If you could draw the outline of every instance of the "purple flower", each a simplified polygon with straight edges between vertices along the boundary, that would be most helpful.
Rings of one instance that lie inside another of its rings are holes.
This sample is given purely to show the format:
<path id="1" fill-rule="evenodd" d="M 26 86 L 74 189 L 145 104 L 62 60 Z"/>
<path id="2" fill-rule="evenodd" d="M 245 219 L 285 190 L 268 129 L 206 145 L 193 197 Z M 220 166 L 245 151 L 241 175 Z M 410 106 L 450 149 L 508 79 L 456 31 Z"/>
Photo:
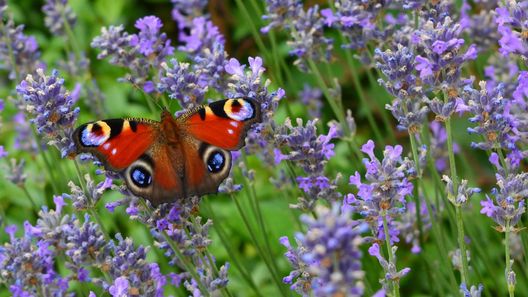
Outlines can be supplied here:
<path id="1" fill-rule="evenodd" d="M 329 141 L 340 136 L 336 126 L 331 126 L 327 135 L 318 135 L 316 130 L 315 121 L 309 121 L 303 126 L 302 119 L 297 119 L 297 125 L 295 128 L 288 118 L 282 126 L 278 128 L 275 138 L 275 143 L 279 144 L 275 151 L 275 161 L 289 160 L 293 162 L 298 166 L 303 169 L 307 176 L 296 177 L 301 189 L 305 192 L 306 196 L 299 198 L 299 203 L 294 207 L 300 207 L 304 209 L 309 209 L 313 208 L 315 202 L 319 199 L 323 199 L 327 201 L 333 201 L 339 198 L 340 194 L 336 191 L 339 175 L 333 181 L 324 175 L 324 168 L 327 162 L 334 154 L 334 144 Z M 287 150 L 286 154 L 282 154 L 282 150 Z"/>
<path id="2" fill-rule="evenodd" d="M 315 208 L 317 219 L 307 216 L 302 216 L 301 220 L 308 228 L 306 234 L 297 234 L 295 238 L 297 243 L 297 248 L 292 247 L 287 237 L 281 237 L 280 242 L 289 250 L 284 254 L 294 269 L 283 281 L 291 285 L 291 289 L 302 295 L 312 294 L 316 296 L 334 296 L 338 295 L 349 296 L 362 296 L 364 287 L 360 284 L 365 274 L 361 269 L 361 253 L 358 246 L 363 242 L 357 222 L 351 220 L 348 212 L 340 212 L 340 207 L 335 203 L 331 209 L 320 207 Z"/>
<path id="3" fill-rule="evenodd" d="M 170 98 L 173 99 L 178 100 L 182 108 L 186 109 L 203 104 L 204 96 L 208 89 L 207 85 L 202 83 L 200 80 L 200 73 L 196 73 L 190 70 L 190 64 L 176 61 L 171 59 L 172 67 L 169 67 L 166 63 L 162 63 L 161 65 L 165 71 L 165 73 L 160 80 L 160 82 L 157 87 L 159 91 L 168 93 Z"/>
<path id="4" fill-rule="evenodd" d="M 401 157 L 402 151 L 402 147 L 398 145 L 394 147 L 387 145 L 383 153 L 384 157 L 382 160 L 378 160 L 373 152 L 374 146 L 374 142 L 370 140 L 362 146 L 362 151 L 367 153 L 370 159 L 364 158 L 363 162 L 367 170 L 365 177 L 367 183 L 362 183 L 359 171 L 350 177 L 350 184 L 355 185 L 358 190 L 357 196 L 350 200 L 352 210 L 361 214 L 365 221 L 369 223 L 372 231 L 375 236 L 380 239 L 385 239 L 383 227 L 383 217 L 389 222 L 388 230 L 391 237 L 391 241 L 398 241 L 398 237 L 399 232 L 391 222 L 393 218 L 400 216 L 405 210 L 406 204 L 405 197 L 411 194 L 413 189 L 413 184 L 408 179 L 415 174 L 412 162 L 409 159 Z"/>
<path id="5" fill-rule="evenodd" d="M 177 23 L 179 31 L 183 32 L 185 28 L 190 27 L 192 22 L 195 18 L 200 17 L 204 14 L 204 10 L 208 3 L 208 0 L 171 0 L 172 4 L 173 4 L 172 17 Z"/>
<path id="6" fill-rule="evenodd" d="M 45 15 L 45 24 L 52 33 L 58 35 L 64 35 L 67 30 L 72 30 L 72 29 L 76 22 L 77 17 L 72 9 L 68 4 L 68 0 L 46 0 L 45 5 L 41 8 Z"/>
<path id="7" fill-rule="evenodd" d="M 515 231 L 515 226 L 519 221 L 526 209 L 525 204 L 525 200 L 528 196 L 528 172 L 515 173 L 519 168 L 511 165 L 511 160 L 506 160 L 507 168 L 502 168 L 498 161 L 498 157 L 496 153 L 492 153 L 490 157 L 490 161 L 497 169 L 496 178 L 498 187 L 492 189 L 491 193 L 493 197 L 493 200 L 486 194 L 486 200 L 481 201 L 481 213 L 493 219 L 498 225 L 497 230 L 501 232 L 508 231 Z M 505 228 L 511 228 L 508 230 Z"/>
<path id="8" fill-rule="evenodd" d="M 141 87 L 147 82 L 158 81 L 157 76 L 151 77 L 152 73 L 159 74 L 161 70 L 161 64 L 166 61 L 166 57 L 172 55 L 175 49 L 171 45 L 171 40 L 167 38 L 166 34 L 160 32 L 162 25 L 161 21 L 156 16 L 147 16 L 136 21 L 135 27 L 140 30 L 138 34 L 129 34 L 123 31 L 123 26 L 110 26 L 109 28 L 103 27 L 101 30 L 101 35 L 94 38 L 91 44 L 92 47 L 100 49 L 98 56 L 99 60 L 108 57 L 110 63 L 124 67 L 128 69 L 130 73 L 120 80 L 130 82 Z"/>
<path id="9" fill-rule="evenodd" d="M 425 104 L 423 89 L 418 82 L 419 79 L 416 70 L 423 72 L 422 66 L 418 64 L 421 57 L 416 57 L 411 49 L 402 45 L 398 45 L 395 51 L 389 50 L 383 52 L 379 49 L 375 50 L 376 67 L 388 78 L 377 80 L 389 93 L 395 97 L 390 105 L 386 105 L 386 109 L 390 110 L 398 122 L 398 129 L 402 130 L 419 131 L 424 122 L 429 110 Z"/>
<path id="10" fill-rule="evenodd" d="M 468 128 L 468 132 L 472 134 L 479 134 L 483 136 L 484 140 L 478 143 L 472 143 L 472 147 L 486 150 L 496 148 L 514 149 L 520 137 L 516 129 L 518 122 L 514 116 L 510 113 L 511 109 L 512 103 L 509 99 L 503 97 L 504 90 L 503 85 L 499 85 L 489 92 L 486 86 L 486 82 L 479 82 L 480 90 L 473 89 L 470 85 L 464 89 L 464 96 L 465 103 L 468 107 L 468 111 L 472 117 L 468 120 L 478 126 Z"/>
<path id="11" fill-rule="evenodd" d="M 119 277 L 117 278 L 116 278 L 114 283 L 109 289 L 109 293 L 114 297 L 127 297 L 128 295 L 129 282 L 127 278 L 125 277 Z"/>
<path id="12" fill-rule="evenodd" d="M 161 249 L 165 251 L 165 254 L 170 260 L 169 264 L 183 268 L 187 267 L 181 262 L 180 258 L 175 255 L 174 246 L 195 266 L 199 277 L 199 281 L 211 292 L 221 289 L 227 286 L 228 281 L 227 274 L 230 263 L 226 263 L 218 269 L 220 273 L 216 274 L 211 265 L 215 265 L 214 259 L 210 262 L 204 263 L 203 253 L 211 243 L 208 234 L 209 230 L 212 225 L 212 220 L 206 220 L 203 224 L 201 217 L 190 218 L 191 212 L 196 207 L 199 200 L 196 196 L 194 199 L 188 199 L 185 204 L 180 205 L 176 204 L 167 204 L 160 206 L 154 215 L 145 216 L 145 213 L 139 213 L 138 218 L 148 224 L 151 228 L 151 232 L 157 242 L 157 246 Z M 184 286 L 190 291 L 200 295 L 200 289 L 196 280 L 192 278 L 188 272 L 178 277 L 178 282 L 183 281 Z M 166 235 L 170 238 L 173 244 L 168 244 Z"/>
<path id="13" fill-rule="evenodd" d="M 8 156 L 8 152 L 5 150 L 4 146 L 0 145 L 0 159 L 4 158 Z"/>
<path id="14" fill-rule="evenodd" d="M 33 73 L 36 68 L 40 66 L 41 62 L 39 60 L 40 54 L 36 40 L 33 36 L 28 36 L 24 34 L 24 25 L 20 25 L 16 26 L 11 16 L 7 16 L 4 14 L 7 9 L 6 1 L 2 1 L 0 4 L 0 15 L 3 28 L 1 33 L 2 39 L 0 42 L 0 68 L 9 71 L 9 80 L 18 80 L 22 77 L 30 73 Z"/>
<path id="15" fill-rule="evenodd" d="M 462 33 L 462 28 L 460 24 L 455 22 L 448 16 L 444 18 L 438 19 L 431 18 L 423 22 L 419 29 L 415 32 L 418 36 L 417 43 L 418 54 L 416 56 L 416 69 L 420 71 L 420 76 L 427 85 L 425 89 L 437 90 L 441 89 L 444 85 L 456 85 L 460 78 L 461 68 L 467 61 L 475 59 L 477 55 L 475 46 L 471 45 L 464 51 L 462 47 L 464 44 L 464 40 L 460 38 Z"/>
<path id="16" fill-rule="evenodd" d="M 80 210 L 85 210 L 93 208 L 101 198 L 103 193 L 107 190 L 111 188 L 112 184 L 112 179 L 106 178 L 104 182 L 96 183 L 89 174 L 84 176 L 86 184 L 86 192 L 81 187 L 77 185 L 72 181 L 67 184 L 70 188 L 70 194 L 62 194 L 63 198 L 71 199 L 73 205 L 75 209 Z"/>
<path id="17" fill-rule="evenodd" d="M 522 107 L 526 107 L 525 99 L 523 98 L 528 98 L 528 71 L 521 71 L 518 76 L 518 83 L 512 95 L 513 99 L 515 99 L 515 102 L 521 106 Z"/>
<path id="18" fill-rule="evenodd" d="M 528 44 L 523 35 L 528 29 L 528 14 L 525 12 L 528 6 L 525 2 L 509 1 L 510 2 L 501 3 L 501 5 L 495 9 L 496 16 L 495 20 L 498 25 L 498 31 L 501 37 L 499 41 L 500 48 L 499 51 L 504 55 L 514 54 L 520 56 L 524 59 L 526 59 L 528 52 Z"/>
<path id="19" fill-rule="evenodd" d="M 476 193 L 480 193 L 481 190 L 478 188 L 468 188 L 468 181 L 463 179 L 462 179 L 457 189 L 454 189 L 454 184 L 450 177 L 445 174 L 442 178 L 446 183 L 446 188 L 447 196 L 448 200 L 456 206 L 466 205 L 470 198 Z"/>
<path id="20" fill-rule="evenodd" d="M 323 61 L 329 61 L 333 47 L 333 40 L 324 36 L 324 21 L 319 12 L 319 7 L 316 5 L 305 10 L 303 9 L 302 2 L 297 0 L 291 1 L 281 1 L 271 0 L 266 3 L 267 14 L 262 18 L 270 22 L 267 26 L 261 29 L 261 32 L 266 33 L 272 28 L 282 28 L 289 32 L 291 39 L 287 44 L 291 47 L 290 54 L 297 57 L 294 63 L 303 71 L 307 71 L 306 60 Z"/>
<path id="21" fill-rule="evenodd" d="M 312 118 L 321 118 L 321 114 L 323 105 L 322 98 L 322 91 L 318 88 L 313 88 L 306 84 L 305 83 L 303 90 L 299 94 L 300 101 L 305 105 L 308 111 L 308 115 Z"/>
<path id="22" fill-rule="evenodd" d="M 337 29 L 345 36 L 346 40 L 342 46 L 343 48 L 362 49 L 370 42 L 375 41 L 379 42 L 391 35 L 391 26 L 382 30 L 376 24 L 382 13 L 383 9 L 387 7 L 389 3 L 381 2 L 377 1 L 373 2 L 361 2 L 346 0 L 339 0 L 335 2 L 335 13 L 330 9 L 325 9 L 320 12 L 324 16 L 326 25 Z"/>
<path id="23" fill-rule="evenodd" d="M 389 291 L 390 285 L 388 281 L 398 282 L 402 278 L 410 272 L 410 268 L 404 268 L 398 271 L 395 264 L 387 261 L 380 251 L 380 247 L 378 243 L 374 243 L 368 250 L 370 255 L 376 257 L 385 272 L 385 278 L 380 280 L 383 286 L 383 290 Z M 393 256 L 394 262 L 396 257 L 395 253 L 396 249 L 394 246 L 390 252 L 394 255 Z"/>
<path id="24" fill-rule="evenodd" d="M 463 295 L 465 297 L 481 297 L 482 292 L 484 288 L 485 287 L 481 284 L 478 285 L 478 287 L 474 286 L 470 286 L 472 287 L 468 290 L 467 285 L 464 283 L 463 282 L 460 286 L 460 291 Z"/>
<path id="25" fill-rule="evenodd" d="M 415 65 L 416 70 L 420 71 L 420 78 L 425 79 L 433 74 L 432 65 L 426 58 L 419 56 L 417 56 L 416 59 L 416 67 Z"/>
<path id="26" fill-rule="evenodd" d="M 170 40 L 166 40 L 164 33 L 160 35 L 160 30 L 163 25 L 160 19 L 154 16 L 147 16 L 137 20 L 134 26 L 141 31 L 137 34 L 131 35 L 131 38 L 129 42 L 132 47 L 137 47 L 139 52 L 145 56 L 149 56 L 155 52 L 158 52 L 164 56 L 171 55 L 173 52 L 173 47 L 170 46 Z M 158 49 L 159 45 L 162 48 Z"/>
<path id="27" fill-rule="evenodd" d="M 75 148 L 70 136 L 73 131 L 73 126 L 80 110 L 73 107 L 74 102 L 71 96 L 64 88 L 64 79 L 60 78 L 56 70 L 52 71 L 51 76 L 45 76 L 43 69 L 37 69 L 35 78 L 30 74 L 18 85 L 16 89 L 19 94 L 23 96 L 28 112 L 35 117 L 30 120 L 36 125 L 39 134 L 43 134 L 47 140 L 49 145 L 55 145 L 61 152 L 62 157 L 68 156 Z"/>
<path id="28" fill-rule="evenodd" d="M 136 295 L 145 296 L 154 296 L 159 297 L 163 296 L 163 288 L 166 283 L 166 277 L 160 273 L 157 263 L 148 263 L 146 260 L 146 255 L 149 249 L 142 246 L 135 247 L 131 239 L 127 238 L 123 238 L 120 234 L 116 235 L 117 242 L 110 242 L 114 257 L 108 256 L 105 261 L 109 268 L 108 273 L 112 276 L 115 281 L 113 286 L 114 290 L 109 292 L 115 296 L 127 296 L 125 290 L 136 292 Z M 125 274 L 127 277 L 123 280 Z"/>
<path id="29" fill-rule="evenodd" d="M 273 28 L 283 27 L 289 29 L 291 25 L 290 21 L 295 18 L 298 17 L 303 9 L 302 1 L 296 0 L 266 0 L 266 14 L 262 18 L 270 23 L 261 29 L 261 33 L 267 33 Z"/>

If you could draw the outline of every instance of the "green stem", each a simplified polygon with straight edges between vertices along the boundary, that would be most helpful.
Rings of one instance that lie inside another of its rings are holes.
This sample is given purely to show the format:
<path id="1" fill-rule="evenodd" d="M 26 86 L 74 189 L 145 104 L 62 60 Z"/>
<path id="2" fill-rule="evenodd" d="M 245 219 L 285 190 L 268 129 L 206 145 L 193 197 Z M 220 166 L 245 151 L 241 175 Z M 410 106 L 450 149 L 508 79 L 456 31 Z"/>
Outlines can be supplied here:
<path id="1" fill-rule="evenodd" d="M 410 130 L 408 131 L 410 140 L 412 153 L 415 165 L 415 169 L 417 173 L 417 180 L 415 185 L 416 189 L 416 183 L 420 183 L 423 182 L 422 178 L 422 174 L 419 157 L 416 138 L 414 132 L 413 134 Z M 420 213 L 421 208 L 420 204 L 421 204 L 419 197 L 419 193 L 420 192 L 416 191 L 414 198 L 416 209 L 416 216 L 417 222 L 419 229 L 420 238 L 420 242 L 422 242 L 423 236 L 423 225 Z"/>
<path id="2" fill-rule="evenodd" d="M 463 219 L 462 214 L 462 206 L 455 202 L 455 210 L 457 230 L 457 237 L 461 255 L 461 279 L 463 283 L 468 284 L 468 275 L 469 277 L 468 268 L 468 263 L 465 240 L 465 235 Z M 451 178 L 453 182 L 453 190 L 456 196 L 458 189 L 458 179 L 453 148 L 453 140 L 451 124 L 451 117 L 447 118 L 445 123 L 447 136 L 447 142 L 451 175 Z"/>
<path id="3" fill-rule="evenodd" d="M 460 250 L 461 257 L 462 263 L 461 279 L 463 283 L 468 284 L 468 265 L 467 254 L 464 235 L 464 229 L 461 206 L 455 206 L 455 210 L 457 225 L 457 238 Z"/>
<path id="4" fill-rule="evenodd" d="M 59 193 L 58 186 L 54 183 L 58 180 L 55 175 L 53 170 L 52 169 L 51 164 L 47 157 L 46 152 L 42 150 L 41 144 L 41 140 L 37 133 L 34 125 L 32 125 L 32 134 L 36 143 L 37 150 L 40 155 L 41 155 L 44 162 L 45 168 L 48 173 L 48 175 L 51 179 L 50 182 L 54 193 L 58 194 Z"/>
<path id="5" fill-rule="evenodd" d="M 509 297 L 514 297 L 515 293 L 514 294 L 515 288 L 515 284 L 510 284 L 509 280 L 508 280 L 510 272 L 512 271 L 512 262 L 510 258 L 510 231 L 511 233 L 510 220 L 508 219 L 506 220 L 505 241 L 504 245 L 505 249 L 505 259 L 506 265 L 505 274 L 507 286 L 508 287 Z"/>
<path id="6" fill-rule="evenodd" d="M 22 187 L 21 188 L 27 197 L 30 202 L 33 209 L 37 214 L 39 210 L 39 209 L 35 202 L 35 201 L 32 196 L 27 189 L 26 185 L 24 184 L 20 186 Z"/>
<path id="7" fill-rule="evenodd" d="M 397 271 L 396 266 L 395 260 L 394 258 L 390 241 L 390 236 L 388 228 L 388 224 L 385 210 L 382 214 L 383 220 L 383 230 L 384 228 L 385 241 L 388 255 L 389 261 L 395 268 Z M 391 279 L 393 293 L 393 297 L 398 297 L 400 296 L 399 289 L 399 281 L 396 279 Z"/>
<path id="8" fill-rule="evenodd" d="M 373 116 L 372 109 L 370 108 L 358 77 L 356 73 L 352 57 L 350 51 L 345 50 L 345 56 L 348 63 L 351 77 L 362 106 L 365 107 L 367 120 L 374 133 L 375 139 L 376 137 L 377 142 L 381 143 L 385 143 L 382 136 L 377 123 Z M 344 37 L 341 38 L 344 40 Z M 386 126 L 389 127 L 389 125 Z"/>
<path id="9" fill-rule="evenodd" d="M 254 231 L 250 224 L 248 219 L 240 203 L 236 197 L 231 193 L 230 195 L 232 200 L 234 201 L 238 211 L 242 218 L 248 232 L 255 246 L 262 258 L 268 270 L 272 276 L 272 280 L 274 281 L 282 296 L 288 296 L 283 290 L 283 286 L 273 266 L 267 256 L 264 252 L 257 239 Z"/>
<path id="10" fill-rule="evenodd" d="M 207 210 L 207 215 L 212 218 L 214 223 L 213 226 L 219 236 L 221 241 L 229 256 L 230 262 L 233 263 L 242 276 L 242 277 L 253 291 L 255 295 L 260 297 L 264 296 L 260 292 L 249 273 L 246 269 L 241 263 L 240 259 L 239 259 L 235 249 L 233 248 L 226 232 L 223 228 L 221 224 L 222 220 L 218 219 L 213 209 L 215 209 L 210 206 L 210 202 L 205 198 L 202 204 L 203 208 Z"/>

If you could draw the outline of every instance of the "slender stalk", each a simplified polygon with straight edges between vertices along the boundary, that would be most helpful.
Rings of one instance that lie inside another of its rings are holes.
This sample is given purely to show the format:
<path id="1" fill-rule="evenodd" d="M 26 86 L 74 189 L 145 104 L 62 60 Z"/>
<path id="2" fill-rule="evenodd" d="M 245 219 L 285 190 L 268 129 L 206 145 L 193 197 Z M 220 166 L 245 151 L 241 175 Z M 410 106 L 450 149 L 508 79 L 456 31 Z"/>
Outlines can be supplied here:
<path id="1" fill-rule="evenodd" d="M 229 256 L 230 261 L 239 271 L 243 278 L 256 295 L 261 297 L 263 296 L 260 292 L 249 273 L 246 269 L 241 263 L 240 259 L 239 259 L 235 249 L 233 248 L 226 232 L 223 228 L 221 224 L 221 220 L 219 220 L 214 212 L 213 207 L 210 206 L 210 202 L 206 199 L 202 204 L 203 208 L 205 208 L 208 216 L 212 218 L 214 222 L 213 227 L 216 231 L 219 236 L 221 241 Z"/>
<path id="2" fill-rule="evenodd" d="M 29 192 L 25 184 L 24 184 L 20 186 L 23 191 L 27 197 L 30 202 L 32 207 L 36 213 L 38 213 L 39 209 L 35 202 L 34 198 L 32 196 Z"/>
<path id="3" fill-rule="evenodd" d="M 244 185 L 248 191 L 250 200 L 250 204 L 252 205 L 253 210 L 256 215 L 261 234 L 265 243 L 266 249 L 271 260 L 275 270 L 278 271 L 276 265 L 271 247 L 268 238 L 269 240 L 268 232 L 263 217 L 262 212 L 260 208 L 260 204 L 256 194 L 254 183 L 247 179 L 248 178 L 243 178 Z M 244 160 L 247 165 L 247 155 L 243 154 Z"/>
<path id="4" fill-rule="evenodd" d="M 455 203 L 455 211 L 457 230 L 457 237 L 461 255 L 461 279 L 463 283 L 468 284 L 468 275 L 469 277 L 468 268 L 467 250 L 465 240 L 464 221 L 463 223 L 462 210 L 461 205 Z M 453 148 L 453 140 L 451 124 L 451 117 L 447 118 L 445 123 L 447 136 L 447 141 L 449 160 L 451 174 L 451 178 L 453 182 L 453 187 L 455 194 L 458 190 L 458 179 Z"/>
<path id="5" fill-rule="evenodd" d="M 415 165 L 415 169 L 417 173 L 417 180 L 415 184 L 415 189 L 417 183 L 423 183 L 421 168 L 419 158 L 417 145 L 416 141 L 415 134 L 408 130 L 410 140 L 412 153 Z M 423 226 L 422 219 L 420 213 L 421 209 L 419 193 L 420 192 L 416 191 L 414 197 L 415 204 L 416 208 L 416 218 L 419 230 L 420 238 L 421 243 L 423 239 Z M 427 201 L 424 202 L 428 203 Z"/>
<path id="6" fill-rule="evenodd" d="M 51 179 L 50 183 L 51 183 L 52 188 L 55 193 L 59 193 L 58 186 L 54 183 L 58 180 L 55 175 L 53 170 L 52 169 L 51 164 L 47 157 L 46 153 L 42 150 L 40 138 L 37 133 L 35 128 L 33 124 L 31 130 L 35 141 L 38 153 L 41 155 L 44 162 L 45 168 L 48 174 L 48 175 Z"/>
<path id="7" fill-rule="evenodd" d="M 508 218 L 506 221 L 505 240 L 504 244 L 505 252 L 505 259 L 506 265 L 505 274 L 509 297 L 514 297 L 515 285 L 510 283 L 508 279 L 509 279 L 509 275 L 512 270 L 512 262 L 510 258 L 510 231 L 511 233 L 510 221 Z"/>
<path id="8" fill-rule="evenodd" d="M 238 211 L 242 218 L 248 232 L 257 250 L 262 257 L 265 264 L 272 276 L 272 280 L 274 281 L 282 296 L 287 296 L 286 292 L 283 291 L 283 286 L 281 283 L 276 271 L 267 256 L 264 252 L 257 239 L 254 231 L 250 224 L 248 219 L 237 198 L 232 194 L 230 194 L 232 200 L 234 201 Z"/>
<path id="9" fill-rule="evenodd" d="M 382 136 L 377 123 L 373 116 L 372 109 L 370 108 L 358 77 L 356 73 L 352 57 L 349 51 L 345 50 L 345 56 L 349 66 L 350 71 L 349 72 L 352 78 L 352 81 L 354 85 L 362 106 L 365 107 L 367 120 L 374 133 L 375 139 L 376 137 L 377 142 L 385 143 Z M 389 128 L 389 125 L 385 126 Z M 345 39 L 342 37 L 343 41 Z"/>
<path id="10" fill-rule="evenodd" d="M 396 270 L 396 265 L 394 257 L 392 251 L 392 249 L 390 241 L 390 237 L 388 228 L 388 224 L 386 216 L 386 213 L 382 213 L 383 221 L 383 230 L 384 228 L 385 241 L 388 255 L 389 261 L 395 268 Z M 391 280 L 393 293 L 392 297 L 398 297 L 400 296 L 399 289 L 399 281 L 397 280 Z"/>

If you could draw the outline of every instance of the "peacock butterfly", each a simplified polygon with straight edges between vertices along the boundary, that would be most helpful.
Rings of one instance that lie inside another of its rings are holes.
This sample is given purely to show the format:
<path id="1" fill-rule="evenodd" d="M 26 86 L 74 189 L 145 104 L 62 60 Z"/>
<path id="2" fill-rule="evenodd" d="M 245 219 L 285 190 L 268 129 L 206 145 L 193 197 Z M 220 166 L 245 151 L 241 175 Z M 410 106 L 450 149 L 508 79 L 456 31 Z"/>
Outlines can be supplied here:
<path id="1" fill-rule="evenodd" d="M 231 155 L 229 151 L 237 150 L 244 146 L 244 141 L 248 130 L 252 124 L 261 121 L 261 113 L 260 104 L 250 99 L 225 99 L 194 108 L 175 118 L 167 111 L 163 111 L 159 122 L 154 120 L 134 118 L 99 120 L 81 125 L 72 134 L 77 153 L 90 153 L 97 157 L 107 169 L 121 173 L 128 188 L 136 195 L 149 200 L 155 205 L 197 195 L 216 193 L 219 185 L 228 175 L 231 167 Z"/>

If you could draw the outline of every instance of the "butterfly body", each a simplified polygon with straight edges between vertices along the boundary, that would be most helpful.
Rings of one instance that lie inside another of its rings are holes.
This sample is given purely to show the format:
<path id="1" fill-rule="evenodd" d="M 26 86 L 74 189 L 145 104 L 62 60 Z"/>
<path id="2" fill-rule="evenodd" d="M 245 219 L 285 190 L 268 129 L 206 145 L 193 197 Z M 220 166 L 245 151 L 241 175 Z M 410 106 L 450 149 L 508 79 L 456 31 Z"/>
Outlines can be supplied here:
<path id="1" fill-rule="evenodd" d="M 162 112 L 160 121 L 133 118 L 102 120 L 81 125 L 72 134 L 78 153 L 86 152 L 95 155 L 107 169 L 121 173 L 129 189 L 135 194 L 149 200 L 154 204 L 174 201 L 195 195 L 216 193 L 219 185 L 228 175 L 231 167 L 231 155 L 229 151 L 240 149 L 244 144 L 244 140 L 248 130 L 252 124 L 260 121 L 260 107 L 256 102 L 246 99 L 226 99 L 195 108 L 176 118 L 166 111 Z"/>

